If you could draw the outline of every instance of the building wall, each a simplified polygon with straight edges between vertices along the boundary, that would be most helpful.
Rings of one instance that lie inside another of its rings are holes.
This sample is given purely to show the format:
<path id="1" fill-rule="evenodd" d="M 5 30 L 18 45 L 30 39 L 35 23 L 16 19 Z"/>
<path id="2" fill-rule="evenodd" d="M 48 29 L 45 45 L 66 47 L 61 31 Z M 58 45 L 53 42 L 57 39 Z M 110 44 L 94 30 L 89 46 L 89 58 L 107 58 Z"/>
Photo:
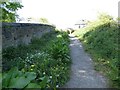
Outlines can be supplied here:
<path id="1" fill-rule="evenodd" d="M 46 33 L 50 32 L 56 29 L 55 28 L 55 27 L 51 25 L 44 24 L 40 24 L 26 23 L 2 23 L 2 48 L 5 48 L 11 46 L 17 46 L 21 44 L 25 44 L 28 45 L 30 43 L 32 38 L 34 37 L 39 38 Z"/>

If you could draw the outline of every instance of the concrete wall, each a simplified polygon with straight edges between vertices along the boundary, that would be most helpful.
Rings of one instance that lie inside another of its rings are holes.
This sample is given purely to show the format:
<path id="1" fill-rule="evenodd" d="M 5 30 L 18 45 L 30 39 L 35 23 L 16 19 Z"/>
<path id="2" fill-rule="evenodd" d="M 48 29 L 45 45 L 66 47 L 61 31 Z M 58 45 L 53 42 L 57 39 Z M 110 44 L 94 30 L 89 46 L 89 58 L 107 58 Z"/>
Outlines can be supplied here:
<path id="1" fill-rule="evenodd" d="M 26 23 L 2 23 L 2 48 L 5 48 L 11 46 L 16 46 L 22 44 L 28 44 L 30 43 L 32 38 L 35 37 L 39 38 L 44 34 L 52 31 L 55 30 L 55 27 L 51 25 L 44 24 L 40 24 Z"/>

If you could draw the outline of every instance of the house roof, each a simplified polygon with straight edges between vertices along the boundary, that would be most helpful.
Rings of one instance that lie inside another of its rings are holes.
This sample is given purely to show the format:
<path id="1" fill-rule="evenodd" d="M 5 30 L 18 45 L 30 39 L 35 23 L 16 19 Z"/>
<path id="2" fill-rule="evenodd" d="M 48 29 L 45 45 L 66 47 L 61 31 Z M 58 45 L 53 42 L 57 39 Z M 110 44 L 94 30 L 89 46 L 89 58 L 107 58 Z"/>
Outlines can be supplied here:
<path id="1" fill-rule="evenodd" d="M 74 24 L 76 25 L 86 25 L 88 21 L 86 20 L 79 20 L 79 21 Z"/>

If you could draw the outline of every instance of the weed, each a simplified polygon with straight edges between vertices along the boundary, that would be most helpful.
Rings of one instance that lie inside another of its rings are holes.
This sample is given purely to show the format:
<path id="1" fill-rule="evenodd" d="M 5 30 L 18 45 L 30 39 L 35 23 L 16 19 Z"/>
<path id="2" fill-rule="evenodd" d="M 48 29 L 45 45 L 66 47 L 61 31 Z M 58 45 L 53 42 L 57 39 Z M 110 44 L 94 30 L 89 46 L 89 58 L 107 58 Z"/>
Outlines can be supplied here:
<path id="1" fill-rule="evenodd" d="M 36 74 L 36 78 L 32 81 L 35 81 L 25 85 L 29 85 L 25 87 L 28 88 L 32 88 L 37 87 L 44 88 L 48 87 L 48 88 L 52 87 L 53 88 L 60 87 L 66 83 L 69 78 L 70 65 L 71 61 L 70 62 L 69 47 L 69 41 L 67 33 L 63 32 L 56 31 L 44 35 L 42 38 L 34 38 L 30 44 L 31 45 L 21 45 L 15 48 L 16 47 L 10 47 L 6 49 L 3 50 L 3 72 L 8 72 L 6 71 L 12 70 L 10 69 L 16 67 L 23 72 L 33 72 Z M 7 74 L 9 77 L 8 73 Z"/>
<path id="2" fill-rule="evenodd" d="M 117 89 L 120 85 L 120 80 L 119 71 L 118 69 L 120 64 L 118 58 L 118 51 L 119 53 L 118 46 L 118 40 L 117 42 L 119 35 L 118 37 L 118 33 L 119 29 L 117 25 L 117 21 L 115 21 L 111 19 L 110 19 L 109 15 L 105 16 L 104 18 L 104 16 L 95 21 L 91 23 L 86 27 L 75 32 L 73 34 L 79 37 L 83 44 L 87 52 L 88 51 L 91 55 L 92 57 L 95 62 L 95 69 L 100 71 L 107 75 L 108 79 L 109 77 L 110 82 L 112 82 L 112 87 L 117 87 Z"/>

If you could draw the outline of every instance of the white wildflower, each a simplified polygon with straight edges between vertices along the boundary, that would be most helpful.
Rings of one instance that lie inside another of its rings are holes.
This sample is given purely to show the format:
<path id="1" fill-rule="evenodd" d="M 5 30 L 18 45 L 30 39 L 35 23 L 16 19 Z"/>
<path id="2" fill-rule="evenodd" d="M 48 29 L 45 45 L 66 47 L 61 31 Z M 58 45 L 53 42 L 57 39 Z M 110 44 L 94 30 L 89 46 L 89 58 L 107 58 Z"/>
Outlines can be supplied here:
<path id="1" fill-rule="evenodd" d="M 38 53 L 39 56 L 41 53 Z"/>
<path id="2" fill-rule="evenodd" d="M 59 77 L 59 73 L 58 75 L 55 76 Z"/>
<path id="3" fill-rule="evenodd" d="M 42 73 L 45 74 L 45 72 Z"/>
<path id="4" fill-rule="evenodd" d="M 52 78 L 52 76 L 49 77 Z"/>
<path id="5" fill-rule="evenodd" d="M 59 87 L 59 85 L 56 85 L 56 87 Z"/>

